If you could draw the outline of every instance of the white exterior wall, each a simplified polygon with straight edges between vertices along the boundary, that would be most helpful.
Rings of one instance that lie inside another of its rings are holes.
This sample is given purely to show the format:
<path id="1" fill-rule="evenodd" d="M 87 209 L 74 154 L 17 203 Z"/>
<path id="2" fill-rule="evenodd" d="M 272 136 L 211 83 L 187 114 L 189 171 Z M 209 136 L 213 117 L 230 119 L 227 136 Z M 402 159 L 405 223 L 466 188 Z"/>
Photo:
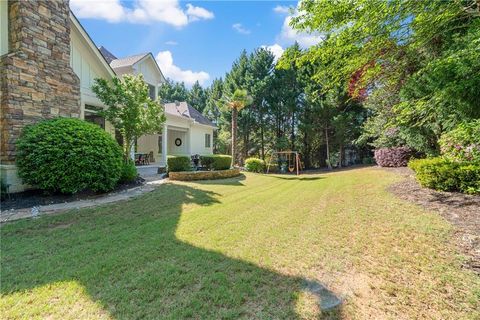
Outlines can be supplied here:
<path id="1" fill-rule="evenodd" d="M 70 63 L 74 71 L 80 79 L 81 107 L 80 119 L 85 119 L 85 105 L 90 105 L 98 107 L 105 108 L 105 105 L 96 97 L 91 88 L 94 83 L 94 79 L 97 78 L 111 79 L 112 75 L 107 71 L 104 65 L 102 65 L 97 56 L 76 27 L 72 23 L 71 35 L 70 33 L 71 43 L 71 48 Z M 115 129 L 107 120 L 105 123 L 105 130 L 114 136 L 115 134 Z"/>
<path id="2" fill-rule="evenodd" d="M 164 130 L 162 143 L 166 145 L 167 155 L 190 155 L 197 154 L 204 155 L 213 154 L 213 127 L 196 124 L 192 122 L 192 120 L 171 115 L 166 114 L 166 118 L 165 127 L 167 128 L 166 135 Z M 165 158 L 161 150 L 159 150 L 158 144 L 159 134 L 141 136 L 137 141 L 137 152 L 142 153 L 149 153 L 153 151 L 155 159 L 155 162 L 161 165 L 165 165 Z M 210 148 L 205 147 L 205 134 L 210 134 Z M 182 140 L 182 146 L 175 146 L 175 141 L 178 137 Z"/>
<path id="3" fill-rule="evenodd" d="M 0 55 L 2 55 L 8 53 L 8 1 L 0 0 Z"/>
<path id="4" fill-rule="evenodd" d="M 134 65 L 134 73 L 137 74 L 142 74 L 146 83 L 150 84 L 158 88 L 158 87 L 162 82 L 163 84 L 162 78 L 152 60 L 150 56 L 147 56 L 147 57 L 140 61 Z"/>
<path id="5" fill-rule="evenodd" d="M 195 154 L 206 155 L 213 154 L 213 128 L 208 126 L 193 124 L 190 128 L 190 136 L 191 150 L 191 154 Z M 210 148 L 205 147 L 205 134 L 210 134 Z"/>

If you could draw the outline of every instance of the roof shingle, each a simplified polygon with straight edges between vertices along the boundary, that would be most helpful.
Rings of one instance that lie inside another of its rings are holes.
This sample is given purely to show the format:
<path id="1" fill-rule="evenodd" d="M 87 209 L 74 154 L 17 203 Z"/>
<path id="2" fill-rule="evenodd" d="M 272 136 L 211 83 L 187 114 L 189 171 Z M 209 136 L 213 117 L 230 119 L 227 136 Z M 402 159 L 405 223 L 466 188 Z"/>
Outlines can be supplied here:
<path id="1" fill-rule="evenodd" d="M 165 113 L 183 117 L 191 119 L 197 122 L 197 123 L 210 126 L 215 127 L 215 124 L 208 119 L 197 110 L 191 106 L 186 102 L 175 102 L 173 103 L 168 103 L 164 104 Z"/>

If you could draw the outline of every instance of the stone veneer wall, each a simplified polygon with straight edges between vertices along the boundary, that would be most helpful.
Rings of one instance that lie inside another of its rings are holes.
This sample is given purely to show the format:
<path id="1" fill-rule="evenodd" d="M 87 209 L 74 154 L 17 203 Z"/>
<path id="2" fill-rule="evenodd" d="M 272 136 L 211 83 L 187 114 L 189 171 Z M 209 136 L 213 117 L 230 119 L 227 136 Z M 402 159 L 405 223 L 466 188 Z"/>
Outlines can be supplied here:
<path id="1" fill-rule="evenodd" d="M 169 179 L 174 180 L 185 181 L 206 180 L 223 179 L 228 178 L 235 177 L 240 175 L 240 171 L 237 167 L 233 169 L 222 170 L 210 171 L 189 171 L 173 172 L 169 172 Z"/>
<path id="2" fill-rule="evenodd" d="M 1 57 L 0 64 L 1 113 L 0 117 L 1 133 L 0 156 L 1 163 L 4 169 L 15 163 L 15 143 L 24 126 L 37 122 L 43 119 L 57 117 L 80 117 L 80 88 L 79 79 L 70 66 L 70 33 L 69 0 L 51 0 L 47 1 L 29 0 L 9 1 L 8 5 L 9 19 L 9 53 Z"/>

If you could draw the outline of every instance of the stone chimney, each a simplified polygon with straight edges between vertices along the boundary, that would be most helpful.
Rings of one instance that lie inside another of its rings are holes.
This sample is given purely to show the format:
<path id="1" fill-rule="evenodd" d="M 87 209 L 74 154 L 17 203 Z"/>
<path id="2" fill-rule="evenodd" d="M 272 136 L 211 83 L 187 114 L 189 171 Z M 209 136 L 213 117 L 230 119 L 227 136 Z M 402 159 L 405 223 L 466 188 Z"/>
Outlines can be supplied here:
<path id="1" fill-rule="evenodd" d="M 8 19 L 9 49 L 8 53 L 0 58 L 1 120 L 1 137 L 0 154 L 1 164 L 15 164 L 15 143 L 23 128 L 27 125 L 45 119 L 57 117 L 80 117 L 80 87 L 79 80 L 70 65 L 70 12 L 68 0 L 51 0 L 47 1 L 29 0 L 8 0 Z"/>

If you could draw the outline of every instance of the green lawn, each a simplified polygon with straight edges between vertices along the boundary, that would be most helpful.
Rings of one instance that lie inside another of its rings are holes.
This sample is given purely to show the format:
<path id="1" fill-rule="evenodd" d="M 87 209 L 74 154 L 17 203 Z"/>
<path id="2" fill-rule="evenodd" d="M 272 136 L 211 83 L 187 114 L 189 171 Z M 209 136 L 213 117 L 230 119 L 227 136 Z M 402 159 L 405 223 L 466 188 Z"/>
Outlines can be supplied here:
<path id="1" fill-rule="evenodd" d="M 438 215 L 398 199 L 388 193 L 385 188 L 399 178 L 393 174 L 372 167 L 333 173 L 296 176 L 269 176 L 249 174 L 242 178 L 194 183 L 166 183 L 155 191 L 133 200 L 99 208 L 82 210 L 7 224 L 1 227 L 1 294 L 0 313 L 3 319 L 24 318 L 74 319 L 115 318 L 197 319 L 244 318 L 272 319 L 321 318 L 361 319 L 365 318 L 480 319 L 480 277 L 460 267 L 462 260 L 452 242 L 452 227 Z M 318 306 L 329 294 L 345 300 L 341 307 L 322 313 Z M 316 290 L 323 284 L 331 291 Z"/>

